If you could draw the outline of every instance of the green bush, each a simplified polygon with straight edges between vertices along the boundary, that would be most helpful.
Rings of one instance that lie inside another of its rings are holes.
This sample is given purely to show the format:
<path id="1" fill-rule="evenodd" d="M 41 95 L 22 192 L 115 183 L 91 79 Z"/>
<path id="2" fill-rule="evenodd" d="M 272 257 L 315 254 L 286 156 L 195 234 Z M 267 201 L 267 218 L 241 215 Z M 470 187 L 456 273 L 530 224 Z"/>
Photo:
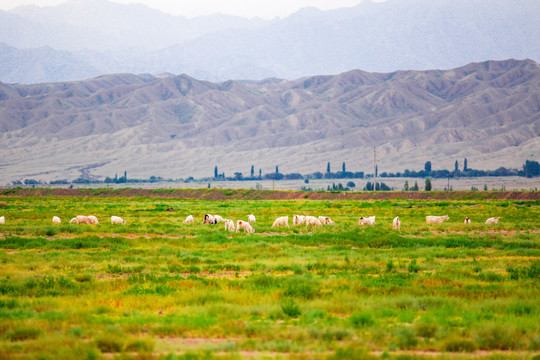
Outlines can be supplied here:
<path id="1" fill-rule="evenodd" d="M 353 327 L 358 329 L 359 328 L 368 327 L 374 325 L 375 322 L 370 312 L 364 311 L 365 312 L 356 313 L 352 314 L 350 318 L 350 322 Z"/>
<path id="2" fill-rule="evenodd" d="M 284 313 L 288 316 L 292 318 L 296 318 L 300 316 L 301 315 L 301 311 L 299 306 L 291 299 L 287 300 L 281 304 L 281 308 Z"/>
<path id="3" fill-rule="evenodd" d="M 473 340 L 459 337 L 451 337 L 443 342 L 442 349 L 443 351 L 454 352 L 473 352 L 478 348 Z"/>

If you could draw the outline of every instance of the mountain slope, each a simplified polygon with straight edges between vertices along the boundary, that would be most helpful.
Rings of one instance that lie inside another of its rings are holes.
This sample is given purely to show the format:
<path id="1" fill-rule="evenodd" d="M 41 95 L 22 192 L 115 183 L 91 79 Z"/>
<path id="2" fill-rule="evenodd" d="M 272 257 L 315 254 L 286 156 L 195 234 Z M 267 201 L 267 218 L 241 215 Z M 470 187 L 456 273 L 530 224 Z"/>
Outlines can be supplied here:
<path id="1" fill-rule="evenodd" d="M 309 173 L 323 169 L 328 161 L 340 164 L 345 161 L 349 170 L 371 172 L 373 147 L 377 147 L 379 172 L 422 168 L 425 161 L 432 161 L 434 169 L 453 168 L 454 161 L 467 158 L 471 168 L 486 169 L 521 166 L 525 160 L 540 158 L 540 65 L 530 60 L 507 60 L 475 63 L 447 71 L 401 71 L 390 73 L 371 73 L 355 70 L 332 76 L 315 76 L 289 81 L 272 78 L 260 81 L 231 81 L 216 83 L 197 80 L 186 75 L 160 77 L 126 74 L 106 75 L 84 81 L 30 85 L 0 85 L 0 183 L 25 178 L 53 179 L 78 177 L 83 168 L 95 176 L 104 177 L 126 170 L 134 177 L 146 178 L 152 175 L 170 178 L 211 176 L 215 164 L 227 174 L 246 171 L 253 165 L 269 173 L 278 164 L 282 172 Z"/>
<path id="2" fill-rule="evenodd" d="M 0 42 L 19 49 L 48 47 L 60 51 L 67 51 L 85 68 L 89 67 L 97 71 L 91 75 L 122 72 L 135 73 L 185 73 L 197 78 L 212 81 L 222 81 L 230 79 L 259 79 L 274 77 L 291 79 L 318 74 L 334 74 L 357 68 L 369 71 L 389 72 L 401 69 L 447 69 L 488 59 L 529 58 L 540 62 L 540 0 L 475 0 L 465 1 L 443 0 L 389 0 L 378 3 L 365 0 L 355 7 L 326 11 L 311 8 L 303 9 L 286 18 L 267 21 L 218 15 L 191 19 L 167 15 L 140 5 L 121 5 L 102 0 L 90 1 L 72 0 L 65 4 L 46 8 L 24 7 L 8 12 L 0 12 Z M 34 79 L 24 73 L 25 60 L 21 68 L 16 60 L 4 65 L 0 81 L 29 83 L 83 79 L 81 72 L 59 73 L 51 70 Z M 37 63 L 49 60 L 51 55 L 45 54 L 32 58 Z"/>

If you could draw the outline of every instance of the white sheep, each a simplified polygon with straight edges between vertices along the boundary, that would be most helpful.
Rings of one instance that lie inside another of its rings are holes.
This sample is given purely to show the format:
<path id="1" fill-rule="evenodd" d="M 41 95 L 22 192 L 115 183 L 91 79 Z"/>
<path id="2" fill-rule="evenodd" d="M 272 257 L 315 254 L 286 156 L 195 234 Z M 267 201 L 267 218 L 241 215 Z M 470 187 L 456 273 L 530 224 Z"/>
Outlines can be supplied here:
<path id="1" fill-rule="evenodd" d="M 239 232 L 240 229 L 243 229 L 245 232 L 250 233 L 254 233 L 255 231 L 251 225 L 247 222 L 242 220 L 238 220 L 237 223 L 236 232 Z"/>
<path id="2" fill-rule="evenodd" d="M 498 224 L 498 221 L 500 217 L 491 217 L 486 220 L 485 224 Z"/>
<path id="3" fill-rule="evenodd" d="M 322 226 L 322 225 L 321 221 L 317 218 L 313 216 L 305 216 L 304 219 L 304 221 L 306 225 L 306 227 L 310 225 L 317 226 Z"/>
<path id="4" fill-rule="evenodd" d="M 330 217 L 323 216 L 319 216 L 318 218 L 324 226 L 325 225 L 331 225 L 336 223 L 329 218 Z"/>
<path id="5" fill-rule="evenodd" d="M 194 221 L 194 219 L 192 215 L 188 215 L 184 221 L 182 222 L 186 224 L 187 224 L 195 222 Z"/>
<path id="6" fill-rule="evenodd" d="M 400 220 L 398 216 L 396 216 L 393 220 L 393 221 L 392 225 L 393 229 L 400 230 Z"/>
<path id="7" fill-rule="evenodd" d="M 56 216 L 53 216 L 52 221 L 53 224 L 60 224 L 61 222 L 61 221 L 60 217 Z"/>
<path id="8" fill-rule="evenodd" d="M 116 216 L 111 216 L 111 224 L 126 224 L 127 222 L 120 217 Z"/>
<path id="9" fill-rule="evenodd" d="M 255 223 L 256 221 L 256 219 L 254 215 L 252 214 L 251 213 L 248 217 L 248 222 L 251 223 Z"/>
<path id="10" fill-rule="evenodd" d="M 445 215 L 441 216 L 427 216 L 425 217 L 426 221 L 426 223 L 430 224 L 431 223 L 443 223 L 444 221 L 449 219 L 449 217 L 448 215 Z"/>
<path id="11" fill-rule="evenodd" d="M 203 221 L 203 224 L 214 224 L 216 223 L 215 220 L 213 216 L 208 214 L 205 214 Z"/>
<path id="12" fill-rule="evenodd" d="M 95 224 L 97 223 L 96 220 L 95 221 L 93 217 L 90 216 L 78 215 L 70 221 L 70 223 L 83 224 Z"/>
<path id="13" fill-rule="evenodd" d="M 364 217 L 360 217 L 358 223 L 360 225 L 375 225 L 375 216 L 371 216 L 366 218 Z"/>
<path id="14" fill-rule="evenodd" d="M 5 216 L 0 216 L 0 224 L 5 224 Z"/>
<path id="15" fill-rule="evenodd" d="M 88 218 L 92 219 L 94 225 L 95 224 L 99 224 L 99 222 L 96 216 L 92 215 L 89 215 Z"/>
<path id="16" fill-rule="evenodd" d="M 214 224 L 216 224 L 220 222 L 225 222 L 225 220 L 222 216 L 218 215 L 214 215 L 213 218 L 214 216 Z"/>
<path id="17" fill-rule="evenodd" d="M 287 216 L 281 216 L 283 217 L 278 217 L 274 222 L 272 226 L 272 227 L 276 227 L 283 226 L 289 227 L 288 221 L 289 217 Z"/>
<path id="18" fill-rule="evenodd" d="M 305 223 L 305 216 L 301 215 L 294 215 L 293 220 L 293 225 L 300 225 Z"/>
<path id="19" fill-rule="evenodd" d="M 236 231 L 234 223 L 234 221 L 230 219 L 225 219 L 225 230 L 230 231 Z"/>

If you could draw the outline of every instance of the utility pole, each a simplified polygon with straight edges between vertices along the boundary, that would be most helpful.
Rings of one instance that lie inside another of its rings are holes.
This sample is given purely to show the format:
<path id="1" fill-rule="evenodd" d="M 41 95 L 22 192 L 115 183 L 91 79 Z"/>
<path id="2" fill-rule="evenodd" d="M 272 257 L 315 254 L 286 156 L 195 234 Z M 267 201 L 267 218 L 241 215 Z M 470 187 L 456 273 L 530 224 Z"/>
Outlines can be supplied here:
<path id="1" fill-rule="evenodd" d="M 376 149 L 374 146 L 374 155 L 373 159 L 374 162 L 373 166 L 374 170 L 373 175 L 374 180 L 373 183 L 373 191 L 376 191 L 376 159 Z"/>

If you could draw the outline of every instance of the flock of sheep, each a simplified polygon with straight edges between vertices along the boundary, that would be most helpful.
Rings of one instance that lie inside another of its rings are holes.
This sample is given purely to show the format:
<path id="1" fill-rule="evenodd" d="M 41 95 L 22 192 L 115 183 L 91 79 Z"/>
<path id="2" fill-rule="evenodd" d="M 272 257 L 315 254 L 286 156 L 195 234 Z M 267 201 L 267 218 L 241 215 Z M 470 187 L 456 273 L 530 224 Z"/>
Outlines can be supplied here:
<path id="1" fill-rule="evenodd" d="M 255 217 L 252 213 L 248 217 L 248 221 L 241 220 L 237 220 L 236 227 L 234 221 L 223 217 L 219 215 L 215 215 L 205 214 L 203 220 L 203 224 L 217 224 L 221 222 L 225 224 L 225 230 L 239 232 L 241 229 L 248 233 L 256 232 L 250 224 L 257 222 Z M 320 217 L 301 215 L 293 215 L 293 225 L 319 226 L 336 224 L 330 217 L 324 216 L 318 216 Z M 442 223 L 450 218 L 447 214 L 442 216 L 425 216 L 426 223 L 430 224 L 435 223 Z M 283 216 L 277 218 L 272 225 L 272 227 L 280 227 L 282 226 L 289 227 L 289 216 Z M 360 217 L 358 221 L 358 225 L 375 225 L 376 216 Z M 397 230 L 400 230 L 401 220 L 397 215 L 393 220 L 392 227 Z M 497 224 L 500 217 L 491 217 L 486 220 L 485 224 Z M 190 215 L 182 222 L 186 224 L 194 223 L 194 217 Z M 471 224 L 470 217 L 465 217 L 464 224 Z"/>
<path id="2" fill-rule="evenodd" d="M 206 214 L 203 220 L 203 224 L 217 224 L 223 222 L 227 231 L 239 232 L 241 229 L 248 233 L 256 232 L 250 224 L 257 222 L 255 217 L 252 213 L 248 217 L 248 221 L 238 220 L 235 227 L 234 221 L 230 219 L 225 219 L 219 215 L 214 215 Z M 319 226 L 336 224 L 330 217 L 324 216 L 318 217 L 302 215 L 293 215 L 293 225 Z M 93 215 L 79 215 L 71 219 L 69 223 L 80 224 L 99 224 L 97 217 Z M 442 216 L 426 216 L 425 219 L 427 224 L 442 223 L 450 218 L 447 214 Z M 271 227 L 279 227 L 284 226 L 289 227 L 289 216 L 283 216 L 276 219 Z M 375 215 L 368 217 L 360 217 L 358 221 L 358 225 L 375 225 Z M 111 224 L 126 224 L 127 222 L 120 217 L 116 216 L 111 216 Z M 393 220 L 392 225 L 393 228 L 399 230 L 401 223 L 400 219 L 396 216 Z M 500 217 L 489 217 L 484 224 L 497 224 Z M 194 217 L 190 215 L 182 222 L 188 224 L 194 222 Z M 61 219 L 57 216 L 53 216 L 52 221 L 55 224 L 61 224 Z M 471 224 L 470 217 L 465 217 L 464 224 Z M 5 216 L 0 216 L 0 224 L 5 224 Z"/>

